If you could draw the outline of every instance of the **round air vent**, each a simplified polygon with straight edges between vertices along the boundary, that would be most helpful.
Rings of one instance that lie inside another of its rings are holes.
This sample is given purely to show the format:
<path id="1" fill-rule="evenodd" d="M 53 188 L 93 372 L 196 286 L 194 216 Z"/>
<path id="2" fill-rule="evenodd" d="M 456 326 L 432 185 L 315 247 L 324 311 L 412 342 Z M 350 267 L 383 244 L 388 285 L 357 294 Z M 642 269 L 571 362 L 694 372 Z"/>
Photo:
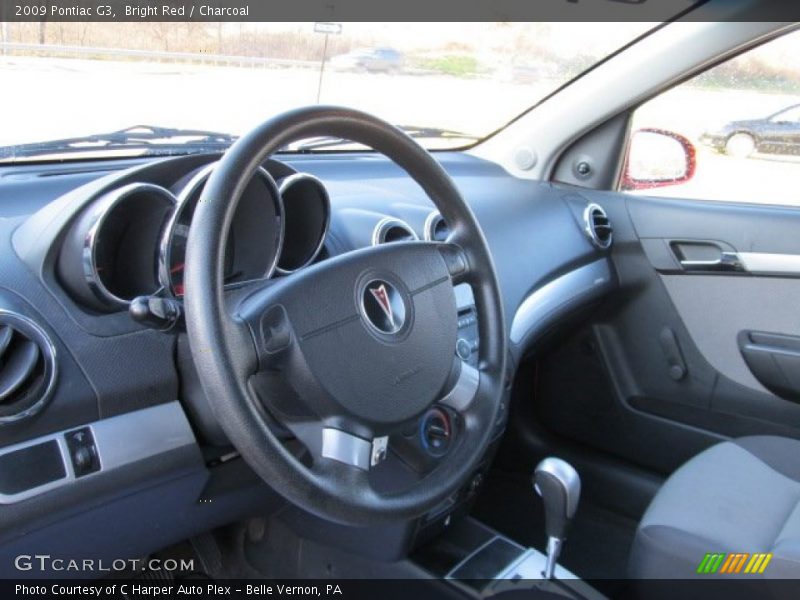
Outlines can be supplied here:
<path id="1" fill-rule="evenodd" d="M 18 314 L 0 310 L 0 424 L 12 422 L 34 415 L 42 409 L 50 398 L 55 385 L 56 375 L 55 347 L 41 328 L 29 319 Z"/>
<path id="2" fill-rule="evenodd" d="M 593 203 L 587 206 L 584 212 L 585 231 L 591 242 L 600 249 L 606 249 L 611 246 L 613 239 L 613 230 L 606 213 L 602 207 Z"/>
<path id="3" fill-rule="evenodd" d="M 425 220 L 424 230 L 425 240 L 430 241 L 445 241 L 449 235 L 449 228 L 441 214 L 437 211 L 432 211 Z"/>
<path id="4" fill-rule="evenodd" d="M 374 228 L 372 238 L 372 246 L 387 243 L 418 240 L 418 237 L 414 230 L 405 222 L 399 219 L 388 217 L 381 220 Z"/>

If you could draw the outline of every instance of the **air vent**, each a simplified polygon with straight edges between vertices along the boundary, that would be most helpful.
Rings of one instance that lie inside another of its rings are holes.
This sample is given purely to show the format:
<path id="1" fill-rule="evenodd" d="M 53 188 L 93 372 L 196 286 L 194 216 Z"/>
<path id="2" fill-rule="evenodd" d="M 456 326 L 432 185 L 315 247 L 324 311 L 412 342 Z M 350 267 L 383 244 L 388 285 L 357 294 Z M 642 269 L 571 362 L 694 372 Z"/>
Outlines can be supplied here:
<path id="1" fill-rule="evenodd" d="M 381 220 L 374 228 L 372 238 L 372 246 L 380 244 L 407 241 L 413 241 L 419 239 L 414 230 L 405 222 L 399 219 L 388 217 Z"/>
<path id="2" fill-rule="evenodd" d="M 29 319 L 18 314 L 0 310 L 0 424 L 16 421 L 37 413 L 48 401 L 53 390 L 56 376 L 55 350 L 50 340 L 41 328 Z"/>
<path id="3" fill-rule="evenodd" d="M 448 225 L 442 216 L 438 211 L 432 211 L 425 220 L 424 231 L 425 239 L 428 241 L 445 241 L 450 233 Z"/>
<path id="4" fill-rule="evenodd" d="M 587 206 L 584 212 L 585 232 L 594 245 L 601 249 L 606 249 L 611 246 L 613 239 L 613 230 L 607 215 L 603 208 L 596 204 L 592 203 Z"/>

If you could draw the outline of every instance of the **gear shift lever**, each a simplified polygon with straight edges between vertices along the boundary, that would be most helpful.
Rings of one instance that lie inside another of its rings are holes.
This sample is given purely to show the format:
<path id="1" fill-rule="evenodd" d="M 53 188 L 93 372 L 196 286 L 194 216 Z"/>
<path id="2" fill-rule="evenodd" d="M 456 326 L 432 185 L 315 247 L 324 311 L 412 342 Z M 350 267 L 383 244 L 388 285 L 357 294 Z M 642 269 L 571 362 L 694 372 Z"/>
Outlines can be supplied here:
<path id="1" fill-rule="evenodd" d="M 548 580 L 553 578 L 556 565 L 566 534 L 570 521 L 574 516 L 578 506 L 580 495 L 580 478 L 577 472 L 569 463 L 557 458 L 549 457 L 541 461 L 536 467 L 533 478 L 534 489 L 542 497 L 544 504 L 546 534 L 548 538 L 547 549 L 547 561 L 543 574 Z"/>

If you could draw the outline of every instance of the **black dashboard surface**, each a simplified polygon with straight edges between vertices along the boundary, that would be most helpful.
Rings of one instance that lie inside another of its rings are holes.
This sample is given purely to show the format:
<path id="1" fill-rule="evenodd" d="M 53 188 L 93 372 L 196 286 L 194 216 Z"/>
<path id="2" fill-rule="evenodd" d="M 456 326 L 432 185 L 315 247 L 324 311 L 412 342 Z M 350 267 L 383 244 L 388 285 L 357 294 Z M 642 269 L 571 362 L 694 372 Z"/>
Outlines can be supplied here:
<path id="1" fill-rule="evenodd" d="M 175 337 L 146 329 L 133 322 L 125 311 L 108 314 L 86 309 L 69 298 L 53 273 L 53 263 L 66 228 L 93 195 L 86 192 L 133 181 L 145 181 L 169 187 L 188 172 L 214 160 L 215 156 L 168 158 L 0 167 L 0 243 L 3 247 L 0 263 L 0 284 L 21 303 L 29 305 L 30 316 L 52 331 L 78 365 L 96 398 L 95 417 L 102 418 L 177 399 L 179 385 L 173 359 Z M 603 257 L 582 232 L 580 214 L 582 199 L 566 189 L 513 178 L 496 164 L 461 153 L 436 153 L 437 158 L 452 177 L 477 216 L 492 251 L 504 298 L 507 327 L 511 328 L 516 313 L 527 296 L 541 286 L 571 270 Z M 422 238 L 424 218 L 434 209 L 419 187 L 398 167 L 380 155 L 369 153 L 345 153 L 318 155 L 281 155 L 278 162 L 267 168 L 277 177 L 291 170 L 312 174 L 323 182 L 330 197 L 332 216 L 325 242 L 325 252 L 332 256 L 366 244 L 377 220 L 388 217 L 403 220 Z M 74 420 L 54 407 L 77 403 L 70 395 L 74 387 L 62 380 L 49 412 L 36 421 L 5 430 L 0 443 L 9 444 L 29 436 L 80 424 L 87 414 L 76 412 Z"/>

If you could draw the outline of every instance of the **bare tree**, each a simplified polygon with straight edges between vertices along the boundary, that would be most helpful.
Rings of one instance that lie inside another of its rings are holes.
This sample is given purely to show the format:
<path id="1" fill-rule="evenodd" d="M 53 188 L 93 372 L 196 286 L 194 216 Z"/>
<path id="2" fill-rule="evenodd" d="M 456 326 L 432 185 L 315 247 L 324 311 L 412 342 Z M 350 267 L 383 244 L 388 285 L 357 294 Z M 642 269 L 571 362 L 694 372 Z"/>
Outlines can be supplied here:
<path id="1" fill-rule="evenodd" d="M 185 22 L 185 35 L 187 39 L 184 44 L 187 50 L 196 52 L 199 51 L 201 52 L 206 50 L 207 31 L 206 24 L 201 22 L 190 22 Z"/>
<path id="2" fill-rule="evenodd" d="M 164 51 L 170 51 L 170 33 L 172 24 L 167 22 L 153 22 L 152 25 L 154 35 L 162 45 Z"/>
<path id="3" fill-rule="evenodd" d="M 83 22 L 78 25 L 78 42 L 80 46 L 84 46 L 87 35 L 89 28 L 89 22 Z"/>
<path id="4" fill-rule="evenodd" d="M 50 4 L 49 0 L 44 3 L 45 9 L 45 13 L 42 17 L 42 19 L 39 23 L 39 44 L 43 46 L 46 42 L 47 32 L 47 23 L 46 19 L 50 9 Z"/>
<path id="5" fill-rule="evenodd" d="M 8 4 L 2 3 L 0 6 L 0 42 L 5 43 L 11 42 L 10 33 L 10 26 L 7 20 L 6 16 L 12 8 Z M 5 55 L 5 48 L 3 52 Z"/>

